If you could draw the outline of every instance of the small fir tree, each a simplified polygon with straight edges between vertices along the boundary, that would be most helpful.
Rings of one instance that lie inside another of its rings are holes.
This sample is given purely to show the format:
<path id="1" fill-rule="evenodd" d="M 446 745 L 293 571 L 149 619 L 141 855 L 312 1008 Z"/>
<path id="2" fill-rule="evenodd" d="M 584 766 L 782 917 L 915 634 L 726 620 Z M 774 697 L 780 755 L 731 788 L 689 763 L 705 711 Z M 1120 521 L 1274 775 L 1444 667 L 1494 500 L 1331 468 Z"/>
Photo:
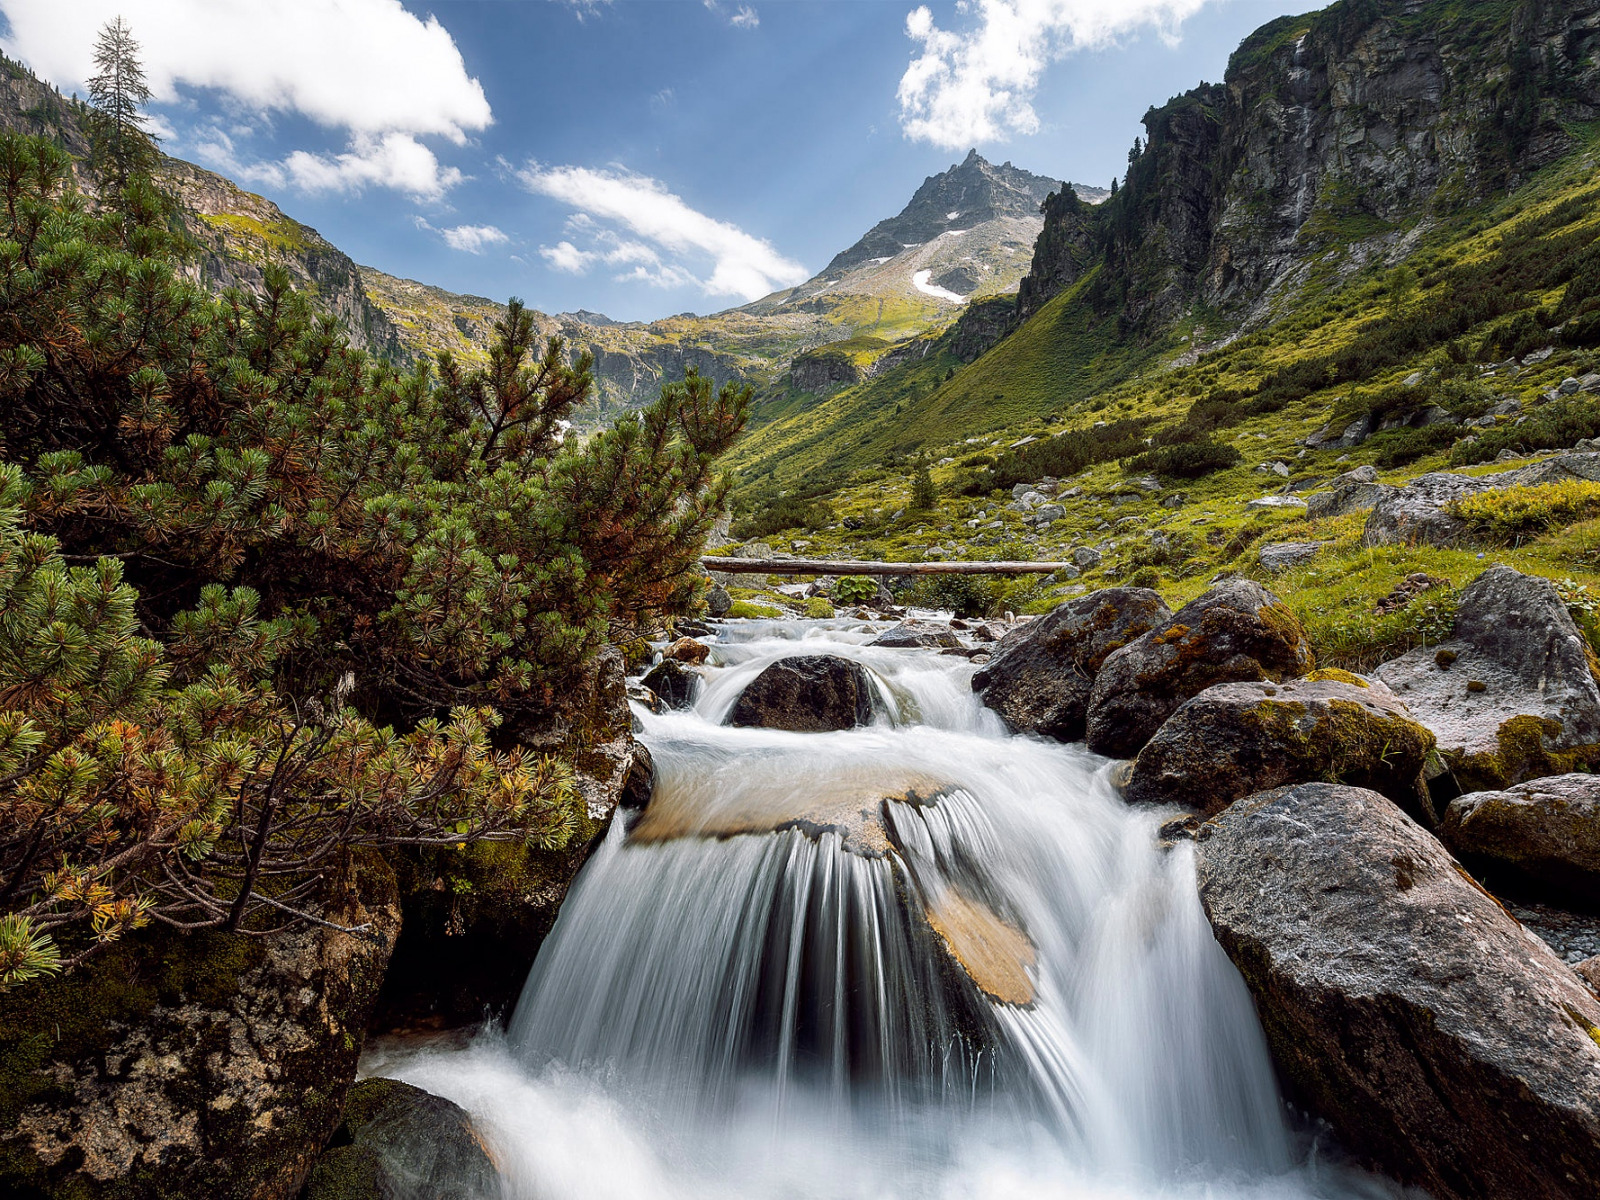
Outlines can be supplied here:
<path id="1" fill-rule="evenodd" d="M 914 511 L 931 511 L 937 504 L 937 492 L 928 467 L 925 463 L 919 466 L 913 480 L 911 506 Z"/>
<path id="2" fill-rule="evenodd" d="M 124 190 L 132 178 L 150 173 L 159 156 L 142 110 L 152 96 L 138 55 L 139 47 L 126 23 L 119 15 L 102 27 L 94 51 L 96 72 L 89 80 L 89 99 L 93 111 L 89 132 L 94 165 L 103 183 L 117 192 Z"/>

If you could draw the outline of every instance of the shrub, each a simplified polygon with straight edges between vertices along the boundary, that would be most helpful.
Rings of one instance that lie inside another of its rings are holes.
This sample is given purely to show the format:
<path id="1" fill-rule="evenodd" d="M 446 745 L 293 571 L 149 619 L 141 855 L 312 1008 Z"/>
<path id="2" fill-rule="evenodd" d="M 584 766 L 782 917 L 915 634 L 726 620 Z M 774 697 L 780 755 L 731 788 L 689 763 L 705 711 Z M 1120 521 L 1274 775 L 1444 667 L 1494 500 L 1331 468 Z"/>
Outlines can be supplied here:
<path id="1" fill-rule="evenodd" d="M 1452 425 L 1439 424 L 1430 426 L 1401 428 L 1375 434 L 1367 443 L 1368 447 L 1376 452 L 1374 462 L 1381 469 L 1391 469 L 1409 464 L 1427 455 L 1451 446 L 1460 436 L 1460 430 Z"/>
<path id="2" fill-rule="evenodd" d="M 793 496 L 774 497 L 757 509 L 733 523 L 731 533 L 737 539 L 742 541 L 765 538 L 790 529 L 816 530 L 834 522 L 834 513 L 830 506 L 821 500 Z"/>
<path id="3" fill-rule="evenodd" d="M 911 594 L 915 602 L 933 608 L 952 611 L 956 617 L 971 618 L 988 616 L 994 613 L 999 593 L 994 583 L 979 576 L 969 575 L 942 574 L 923 577 L 913 588 Z"/>
<path id="4" fill-rule="evenodd" d="M 1137 588 L 1157 589 L 1161 581 L 1160 573 L 1156 568 L 1149 566 L 1137 568 L 1126 580 L 1126 586 Z"/>
<path id="5" fill-rule="evenodd" d="M 1502 543 L 1512 543 L 1527 538 L 1535 538 L 1547 532 L 1600 514 L 1600 483 L 1573 480 L 1543 485 L 1497 489 L 1464 496 L 1450 503 L 1446 510 L 1465 522 L 1472 534 L 1482 539 Z"/>
<path id="6" fill-rule="evenodd" d="M 1562 449 L 1571 447 L 1579 440 L 1600 436 L 1600 403 L 1585 396 L 1576 396 L 1554 401 L 1533 410 L 1521 424 L 1507 424 L 1484 430 L 1473 439 L 1460 441 L 1451 452 L 1450 461 L 1458 466 L 1494 460 L 1503 450 L 1525 453 L 1546 449 Z"/>
<path id="7" fill-rule="evenodd" d="M 1150 472 L 1170 478 L 1197 479 L 1216 471 L 1237 465 L 1241 460 L 1241 454 L 1236 448 L 1207 437 L 1202 437 L 1195 440 L 1156 446 L 1127 462 L 1128 469 L 1137 472 Z"/>
<path id="8" fill-rule="evenodd" d="M 831 588 L 834 601 L 844 606 L 873 603 L 877 600 L 879 585 L 875 579 L 865 576 L 844 576 L 835 580 Z"/>

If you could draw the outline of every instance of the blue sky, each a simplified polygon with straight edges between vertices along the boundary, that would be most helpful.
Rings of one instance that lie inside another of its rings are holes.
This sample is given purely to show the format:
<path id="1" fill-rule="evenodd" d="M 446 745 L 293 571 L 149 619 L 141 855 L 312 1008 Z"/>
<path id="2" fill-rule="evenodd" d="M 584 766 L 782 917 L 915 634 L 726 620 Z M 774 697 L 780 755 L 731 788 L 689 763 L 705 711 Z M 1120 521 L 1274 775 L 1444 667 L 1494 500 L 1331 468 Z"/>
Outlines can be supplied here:
<path id="1" fill-rule="evenodd" d="M 967 4 L 868 0 L 437 0 L 0 0 L 5 49 L 66 91 L 82 90 L 95 29 L 118 12 L 133 26 L 158 98 L 151 115 L 168 151 L 218 169 L 267 196 L 365 264 L 448 288 L 502 299 L 514 293 L 545 312 L 586 308 L 626 320 L 724 308 L 806 278 L 878 220 L 897 212 L 924 178 L 963 158 L 968 147 L 1045 175 L 1106 185 L 1121 170 L 1145 109 L 1221 72 L 1238 40 L 1271 17 L 1320 6 L 1283 0 L 968 0 Z"/>

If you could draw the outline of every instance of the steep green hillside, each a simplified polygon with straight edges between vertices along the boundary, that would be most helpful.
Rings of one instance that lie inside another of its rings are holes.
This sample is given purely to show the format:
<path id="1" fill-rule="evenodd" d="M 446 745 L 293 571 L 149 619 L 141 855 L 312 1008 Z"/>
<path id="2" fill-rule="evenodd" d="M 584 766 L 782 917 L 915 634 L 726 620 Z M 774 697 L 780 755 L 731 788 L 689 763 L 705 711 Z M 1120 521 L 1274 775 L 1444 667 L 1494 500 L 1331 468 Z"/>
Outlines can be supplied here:
<path id="1" fill-rule="evenodd" d="M 1331 661 L 1354 666 L 1431 635 L 1448 613 L 1450 591 L 1494 557 L 1561 580 L 1581 612 L 1593 616 L 1600 594 L 1600 486 L 1584 483 L 1496 494 L 1463 512 L 1471 534 L 1457 546 L 1363 545 L 1364 512 L 1311 522 L 1303 503 L 1341 473 L 1369 464 L 1388 485 L 1441 469 L 1478 474 L 1515 468 L 1600 433 L 1600 126 L 1577 119 L 1600 78 L 1600 4 L 1549 12 L 1534 5 L 1474 6 L 1464 29 L 1450 23 L 1459 6 L 1430 4 L 1396 22 L 1338 23 L 1356 4 L 1272 26 L 1245 44 L 1229 77 L 1234 96 L 1264 84 L 1248 72 L 1303 68 L 1309 29 L 1343 30 L 1346 48 L 1328 72 L 1349 87 L 1372 87 L 1388 56 L 1426 63 L 1420 44 L 1498 56 L 1505 42 L 1484 36 L 1486 13 L 1542 50 L 1546 81 L 1521 93 L 1483 68 L 1477 98 L 1525 104 L 1520 142 L 1478 141 L 1483 157 L 1470 188 L 1465 166 L 1413 171 L 1434 181 L 1405 202 L 1372 197 L 1346 159 L 1314 162 L 1309 179 L 1279 178 L 1279 191 L 1310 196 L 1290 236 L 1246 229 L 1220 204 L 1205 229 L 1186 229 L 1194 262 L 1227 248 L 1271 243 L 1268 264 L 1234 257 L 1232 271 L 1263 280 L 1259 294 L 1229 293 L 1209 267 L 1182 279 L 1119 225 L 1171 247 L 1177 192 L 1194 185 L 1165 138 L 1196 98 L 1152 112 L 1151 172 L 1096 213 L 1074 212 L 1098 238 L 1097 258 L 994 348 L 964 367 L 949 352 L 952 334 L 931 345 L 929 355 L 752 432 L 738 452 L 742 483 L 736 532 L 815 554 L 907 559 L 940 557 L 1085 559 L 1076 573 L 988 588 L 983 604 L 1042 609 L 1082 589 L 1138 578 L 1178 601 L 1201 591 L 1220 570 L 1255 574 L 1289 596 Z M 1261 545 L 1310 542 L 1300 565 L 1278 575 L 1260 562 Z M 1425 601 L 1379 604 L 1404 577 L 1421 571 L 1438 580 Z M 932 511 L 910 511 L 916 463 L 928 463 L 941 496 Z M 1219 196 L 1238 147 L 1227 140 L 1208 171 Z M 1505 127 L 1492 104 L 1468 114 L 1481 130 Z M 1471 123 L 1443 105 L 1428 118 L 1442 129 Z M 1260 163 L 1282 148 L 1269 139 L 1241 161 Z M 1013 495 L 1046 484 L 1030 509 Z M 1468 78 L 1445 54 L 1443 77 Z M 924 597 L 951 601 L 967 582 Z M 1052 521 L 1035 517 L 1045 502 L 1061 507 Z M 1352 83 L 1352 61 L 1369 73 Z"/>

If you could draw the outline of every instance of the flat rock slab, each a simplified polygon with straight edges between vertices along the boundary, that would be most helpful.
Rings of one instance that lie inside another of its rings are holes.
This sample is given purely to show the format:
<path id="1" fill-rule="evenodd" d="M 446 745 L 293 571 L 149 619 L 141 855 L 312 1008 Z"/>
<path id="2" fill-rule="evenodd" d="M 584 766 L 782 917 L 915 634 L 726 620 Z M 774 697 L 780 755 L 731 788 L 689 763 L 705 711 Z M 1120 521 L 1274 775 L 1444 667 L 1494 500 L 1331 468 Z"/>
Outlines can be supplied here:
<path id="1" fill-rule="evenodd" d="M 1271 593 L 1252 581 L 1235 578 L 1222 582 L 1105 659 L 1092 689 L 1086 716 L 1086 740 L 1091 751 L 1123 759 L 1137 753 L 1183 701 L 1219 683 L 1292 679 L 1306 674 L 1314 664 L 1313 652 L 1294 614 Z"/>
<path id="2" fill-rule="evenodd" d="M 1214 931 L 1253 993 L 1278 1068 L 1297 1099 L 1329 1122 L 1347 1151 L 1442 1200 L 1494 1197 L 1592 1197 L 1600 1194 L 1600 1000 L 1540 941 L 1470 879 L 1437 841 L 1387 799 L 1369 790 L 1326 784 L 1304 784 L 1243 799 L 1202 827 L 1196 848 L 1201 897 Z"/>
<path id="3" fill-rule="evenodd" d="M 1583 772 L 1532 780 L 1503 791 L 1479 792 L 1460 796 L 1450 802 L 1439 831 L 1440 839 L 1460 858 L 1508 870 L 1538 890 L 1567 895 L 1600 908 L 1600 778 Z"/>
<path id="4" fill-rule="evenodd" d="M 959 636 L 948 626 L 928 621 L 911 620 L 903 622 L 879 635 L 870 645 L 876 647 L 902 649 L 931 648 L 958 648 L 962 645 Z"/>
<path id="5" fill-rule="evenodd" d="M 1550 581 L 1497 565 L 1484 572 L 1462 591 L 1451 639 L 1436 647 L 1418 649 L 1380 666 L 1375 673 L 1436 736 L 1439 750 L 1464 791 L 1496 790 L 1527 779 L 1567 772 L 1600 758 L 1600 685 L 1593 672 L 1594 658 Z"/>
<path id="6" fill-rule="evenodd" d="M 1320 550 L 1329 543 L 1319 541 L 1303 543 L 1271 543 L 1261 546 L 1258 551 L 1258 561 L 1264 570 L 1275 573 L 1303 565 L 1313 559 Z"/>
<path id="7" fill-rule="evenodd" d="M 1425 792 L 1421 775 L 1435 741 L 1385 686 L 1350 676 L 1348 681 L 1315 678 L 1278 684 L 1268 682 L 1220 684 L 1185 702 L 1141 751 L 1134 763 L 1125 794 L 1130 801 L 1181 804 L 1211 816 L 1239 798 L 1294 782 L 1333 781 L 1375 789 L 1409 809 L 1419 809 Z"/>
<path id="8" fill-rule="evenodd" d="M 787 657 L 768 666 L 746 688 L 735 703 L 725 723 L 740 727 L 757 727 L 798 732 L 822 732 L 842 730 L 871 723 L 873 712 L 871 681 L 864 668 L 854 661 L 831 655 Z"/>
<path id="9" fill-rule="evenodd" d="M 1107 656 L 1172 616 L 1169 609 L 1154 590 L 1139 588 L 1110 588 L 1071 600 L 1004 639 L 995 658 L 973 676 L 972 687 L 1015 733 L 1033 733 L 1066 742 L 1083 739 L 1088 701 L 1095 677 Z"/>

